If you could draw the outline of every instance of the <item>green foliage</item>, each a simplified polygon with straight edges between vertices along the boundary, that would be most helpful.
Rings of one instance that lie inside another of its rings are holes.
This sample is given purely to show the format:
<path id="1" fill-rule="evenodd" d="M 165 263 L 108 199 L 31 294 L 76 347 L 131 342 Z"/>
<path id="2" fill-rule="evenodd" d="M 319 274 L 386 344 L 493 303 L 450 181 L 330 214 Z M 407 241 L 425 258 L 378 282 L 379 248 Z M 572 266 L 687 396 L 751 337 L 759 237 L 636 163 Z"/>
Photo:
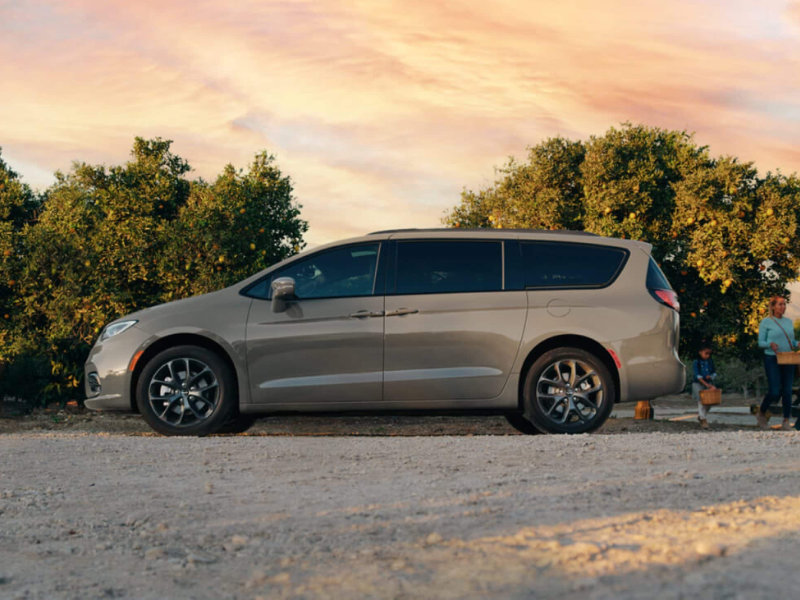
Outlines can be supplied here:
<path id="1" fill-rule="evenodd" d="M 228 165 L 213 184 L 187 178 L 189 163 L 170 152 L 171 141 L 135 139 L 131 162 L 109 167 L 75 163 L 69 174 L 56 173 L 56 182 L 38 198 L 0 160 L 0 283 L 3 323 L 0 333 L 0 363 L 6 365 L 2 394 L 19 395 L 19 385 L 9 390 L 12 373 L 36 373 L 35 396 L 41 402 L 83 394 L 76 390 L 82 380 L 82 366 L 90 347 L 105 323 L 119 316 L 154 304 L 220 289 L 300 250 L 307 224 L 299 218 L 299 206 L 293 201 L 291 180 L 282 175 L 272 156 L 259 153 L 246 174 Z M 45 384 L 41 385 L 41 361 L 48 366 Z"/>
<path id="2" fill-rule="evenodd" d="M 800 262 L 800 178 L 772 172 L 760 178 L 754 166 L 731 157 L 714 158 L 686 132 L 625 124 L 582 143 L 553 137 L 529 149 L 526 165 L 510 160 L 499 172 L 499 179 L 486 189 L 476 192 L 465 190 L 460 203 L 443 220 L 455 227 L 515 227 L 584 230 L 602 235 L 642 240 L 653 244 L 653 254 L 679 295 L 682 307 L 682 350 L 691 354 L 702 340 L 709 340 L 727 356 L 754 357 L 758 324 L 766 314 L 768 299 L 774 295 L 788 296 L 787 283 L 796 279 Z"/>

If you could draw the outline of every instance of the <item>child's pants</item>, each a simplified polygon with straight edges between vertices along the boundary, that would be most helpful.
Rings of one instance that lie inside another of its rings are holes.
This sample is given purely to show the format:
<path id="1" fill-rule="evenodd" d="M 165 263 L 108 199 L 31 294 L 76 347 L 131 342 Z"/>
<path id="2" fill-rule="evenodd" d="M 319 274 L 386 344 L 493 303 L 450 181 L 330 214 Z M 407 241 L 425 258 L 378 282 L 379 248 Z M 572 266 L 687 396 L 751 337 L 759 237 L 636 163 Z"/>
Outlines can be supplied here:
<path id="1" fill-rule="evenodd" d="M 713 405 L 704 405 L 700 402 L 699 397 L 699 393 L 702 389 L 706 389 L 700 383 L 694 382 L 692 384 L 692 395 L 694 400 L 695 398 L 698 402 L 698 415 L 700 419 L 707 419 L 707 416 L 712 406 Z"/>

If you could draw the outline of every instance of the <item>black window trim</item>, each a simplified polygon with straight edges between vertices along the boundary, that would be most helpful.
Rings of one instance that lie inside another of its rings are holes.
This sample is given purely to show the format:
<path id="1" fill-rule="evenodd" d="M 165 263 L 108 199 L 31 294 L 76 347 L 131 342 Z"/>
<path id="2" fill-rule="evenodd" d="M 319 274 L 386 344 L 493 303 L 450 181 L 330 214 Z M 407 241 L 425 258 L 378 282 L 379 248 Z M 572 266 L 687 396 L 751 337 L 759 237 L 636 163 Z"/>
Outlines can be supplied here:
<path id="1" fill-rule="evenodd" d="M 278 268 L 272 269 L 259 279 L 240 290 L 239 294 L 255 300 L 271 301 L 271 288 L 268 289 L 269 294 L 266 298 L 250 294 L 251 290 L 266 280 L 272 278 L 276 271 L 283 270 L 298 262 L 312 258 L 316 255 L 331 251 L 362 246 L 371 246 L 378 245 L 378 255 L 376 261 L 376 270 L 371 294 L 364 294 L 348 296 L 329 296 L 310 298 L 297 298 L 296 301 L 308 302 L 318 300 L 352 298 L 367 298 L 385 295 L 378 290 L 379 280 L 382 276 L 384 290 L 386 282 L 386 261 L 383 257 L 386 253 L 387 240 L 377 240 L 373 241 L 365 241 L 337 246 L 327 247 L 311 253 L 300 256 Z"/>
<path id="2" fill-rule="evenodd" d="M 410 296 L 460 294 L 495 293 L 507 291 L 506 286 L 506 259 L 505 246 L 509 240 L 501 238 L 473 237 L 444 238 L 432 237 L 391 239 L 389 249 L 390 257 L 385 289 L 385 296 Z M 501 247 L 501 290 L 462 291 L 442 292 L 444 291 L 409 293 L 397 293 L 397 277 L 398 273 L 397 264 L 398 248 L 400 243 L 408 242 L 447 242 L 451 243 L 460 242 L 476 242 L 499 243 Z"/>
<path id="3" fill-rule="evenodd" d="M 522 289 L 526 290 L 539 290 L 602 289 L 612 286 L 624 269 L 630 256 L 630 250 L 625 247 L 607 244 L 598 244 L 557 240 L 519 239 L 518 244 L 519 262 L 515 265 L 519 272 L 518 277 L 521 281 Z M 562 244 L 574 246 L 588 246 L 594 248 L 612 248 L 623 252 L 623 258 L 611 278 L 606 282 L 602 284 L 579 284 L 552 286 L 543 285 L 529 286 L 524 282 L 525 276 L 521 262 L 522 258 L 522 244 L 536 244 L 538 243 L 555 244 Z"/>

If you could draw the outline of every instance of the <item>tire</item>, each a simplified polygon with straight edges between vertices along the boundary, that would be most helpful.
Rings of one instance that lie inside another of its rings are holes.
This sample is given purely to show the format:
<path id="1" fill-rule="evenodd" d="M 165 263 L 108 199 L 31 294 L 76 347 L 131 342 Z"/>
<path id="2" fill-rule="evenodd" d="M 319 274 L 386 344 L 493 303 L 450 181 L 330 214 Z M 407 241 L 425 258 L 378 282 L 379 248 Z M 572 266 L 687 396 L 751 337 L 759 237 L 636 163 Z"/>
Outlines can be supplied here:
<path id="1" fill-rule="evenodd" d="M 527 372 L 523 388 L 523 415 L 537 430 L 547 433 L 586 433 L 596 430 L 604 424 L 611 412 L 615 396 L 614 380 L 605 364 L 593 354 L 582 349 L 567 347 L 548 351 L 537 359 Z"/>
<path id="2" fill-rule="evenodd" d="M 228 421 L 214 432 L 218 434 L 236 434 L 243 433 L 252 427 L 257 419 L 255 416 L 249 415 L 237 415 L 228 419 Z"/>
<path id="3" fill-rule="evenodd" d="M 216 354 L 202 347 L 185 345 L 166 349 L 148 361 L 138 379 L 136 394 L 137 405 L 142 416 L 153 429 L 165 435 L 204 436 L 215 432 L 227 423 L 235 413 L 238 402 L 233 374 L 227 364 Z"/>
<path id="4" fill-rule="evenodd" d="M 505 414 L 505 417 L 509 424 L 522 434 L 529 435 L 536 435 L 541 433 L 538 429 L 519 412 Z"/>

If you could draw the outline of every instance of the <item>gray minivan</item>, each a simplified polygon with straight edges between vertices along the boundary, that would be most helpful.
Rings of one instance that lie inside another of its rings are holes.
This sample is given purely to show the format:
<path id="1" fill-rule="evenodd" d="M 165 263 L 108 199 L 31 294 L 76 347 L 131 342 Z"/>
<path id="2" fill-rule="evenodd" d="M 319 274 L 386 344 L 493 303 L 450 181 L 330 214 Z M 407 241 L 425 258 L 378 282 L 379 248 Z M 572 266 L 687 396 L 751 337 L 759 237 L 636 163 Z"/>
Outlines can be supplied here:
<path id="1" fill-rule="evenodd" d="M 679 309 L 678 298 L 652 257 L 648 243 L 563 231 L 433 229 L 384 231 L 323 246 L 291 257 L 231 287 L 207 294 L 153 307 L 119 318 L 105 327 L 85 364 L 87 408 L 138 411 L 155 430 L 167 435 L 204 435 L 247 423 L 253 415 L 286 411 L 446 410 L 503 412 L 514 427 L 526 433 L 580 433 L 593 431 L 605 422 L 615 402 L 641 400 L 679 391 L 684 386 L 684 367 L 678 357 Z"/>

